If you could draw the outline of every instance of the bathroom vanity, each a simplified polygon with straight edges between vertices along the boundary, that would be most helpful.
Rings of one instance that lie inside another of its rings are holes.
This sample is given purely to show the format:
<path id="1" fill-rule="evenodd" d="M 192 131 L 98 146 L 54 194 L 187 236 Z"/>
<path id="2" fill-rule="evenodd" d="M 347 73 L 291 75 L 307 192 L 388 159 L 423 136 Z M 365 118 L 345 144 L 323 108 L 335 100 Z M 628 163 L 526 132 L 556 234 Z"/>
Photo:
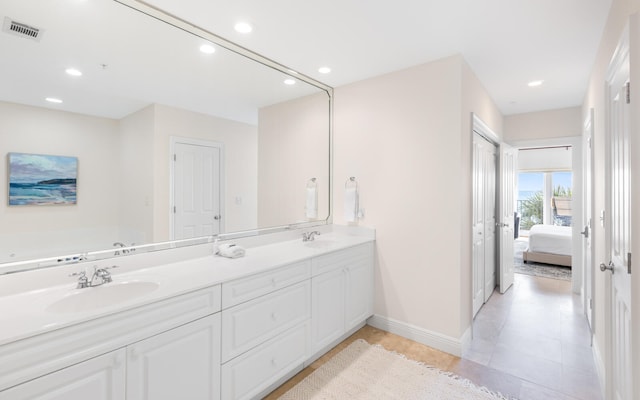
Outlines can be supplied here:
<path id="1" fill-rule="evenodd" d="M 253 399 L 265 395 L 363 325 L 373 311 L 374 232 L 366 229 L 333 228 L 329 226 L 314 241 L 302 242 L 298 232 L 287 232 L 283 240 L 245 239 L 246 257 L 230 260 L 213 255 L 209 244 L 189 250 L 178 249 L 120 258 L 119 268 L 111 270 L 113 281 L 98 287 L 76 289 L 76 278 L 67 276 L 84 267 L 79 265 L 0 276 L 0 285 L 12 292 L 0 298 L 0 400 L 44 398 L 65 400 L 86 399 Z M 178 261 L 170 252 L 181 252 Z M 189 251 L 199 256 L 188 258 Z"/>

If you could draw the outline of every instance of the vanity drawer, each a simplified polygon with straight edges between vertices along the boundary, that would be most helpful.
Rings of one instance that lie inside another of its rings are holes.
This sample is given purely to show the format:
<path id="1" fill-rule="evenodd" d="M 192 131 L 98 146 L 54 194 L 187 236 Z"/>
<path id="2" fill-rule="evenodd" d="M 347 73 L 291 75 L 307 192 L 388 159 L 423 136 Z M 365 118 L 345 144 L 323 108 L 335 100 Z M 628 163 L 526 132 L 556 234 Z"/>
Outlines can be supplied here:
<path id="1" fill-rule="evenodd" d="M 373 243 L 367 243 L 313 258 L 312 261 L 312 276 L 314 276 L 340 268 L 348 267 L 348 266 L 359 262 L 366 261 L 370 262 L 373 258 Z"/>
<path id="2" fill-rule="evenodd" d="M 307 280 L 276 292 L 233 307 L 222 312 L 222 362 L 225 362 L 243 353 L 294 326 L 310 319 L 311 281 Z"/>
<path id="3" fill-rule="evenodd" d="M 301 281 L 310 278 L 310 260 L 306 260 L 295 263 L 279 268 L 275 270 L 235 280 L 222 285 L 222 308 L 228 308 L 241 303 L 272 292 L 279 289 Z"/>
<path id="4" fill-rule="evenodd" d="M 248 399 L 253 398 L 277 381 L 292 371 L 298 366 L 302 367 L 302 363 L 306 360 L 308 351 L 308 325 L 304 323 L 271 340 L 263 345 L 228 362 L 222 366 L 222 400 L 237 399 Z"/>

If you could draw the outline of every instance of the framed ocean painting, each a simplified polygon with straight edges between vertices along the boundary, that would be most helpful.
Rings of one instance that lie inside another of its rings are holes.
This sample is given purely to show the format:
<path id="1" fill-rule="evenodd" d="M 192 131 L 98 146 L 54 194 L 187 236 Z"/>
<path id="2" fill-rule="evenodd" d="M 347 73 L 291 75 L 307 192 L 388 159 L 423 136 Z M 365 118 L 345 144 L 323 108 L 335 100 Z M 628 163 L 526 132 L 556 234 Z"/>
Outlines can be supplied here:
<path id="1" fill-rule="evenodd" d="M 73 205 L 77 203 L 77 179 L 78 161 L 77 157 L 16 153 L 8 153 L 9 206 L 32 205 Z"/>

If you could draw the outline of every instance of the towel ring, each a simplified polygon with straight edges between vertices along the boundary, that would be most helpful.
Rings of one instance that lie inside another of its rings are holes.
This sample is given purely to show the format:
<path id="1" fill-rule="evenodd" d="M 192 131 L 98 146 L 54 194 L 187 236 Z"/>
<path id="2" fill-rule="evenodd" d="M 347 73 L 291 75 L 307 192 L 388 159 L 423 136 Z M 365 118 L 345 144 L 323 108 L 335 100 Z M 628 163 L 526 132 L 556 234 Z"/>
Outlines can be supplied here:
<path id="1" fill-rule="evenodd" d="M 349 187 L 350 186 L 355 187 L 356 191 L 358 188 L 358 184 L 355 177 L 350 177 L 346 180 L 345 184 L 345 188 Z"/>
<path id="2" fill-rule="evenodd" d="M 306 186 L 308 188 L 316 188 L 317 186 L 317 179 L 315 177 L 308 179 Z"/>

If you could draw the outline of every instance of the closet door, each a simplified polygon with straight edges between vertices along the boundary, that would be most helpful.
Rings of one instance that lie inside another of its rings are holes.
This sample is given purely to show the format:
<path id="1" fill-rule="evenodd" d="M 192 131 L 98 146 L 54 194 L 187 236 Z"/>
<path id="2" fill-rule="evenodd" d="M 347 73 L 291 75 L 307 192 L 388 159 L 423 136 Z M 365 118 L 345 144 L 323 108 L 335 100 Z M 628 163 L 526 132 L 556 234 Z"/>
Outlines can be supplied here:
<path id="1" fill-rule="evenodd" d="M 473 312 L 474 316 L 488 299 L 492 293 L 496 283 L 496 194 L 496 171 L 497 151 L 496 146 L 474 132 L 473 145 L 473 182 L 472 195 L 473 219 L 472 228 L 473 232 L 472 247 Z"/>
<path id="2" fill-rule="evenodd" d="M 484 295 L 483 302 L 487 301 L 491 295 L 496 285 L 496 187 L 496 174 L 497 150 L 495 146 L 487 142 L 485 147 L 484 158 L 484 222 Z"/>
<path id="3" fill-rule="evenodd" d="M 473 206 L 472 235 L 472 277 L 473 315 L 475 316 L 484 303 L 484 266 L 485 258 L 484 253 L 485 249 L 484 242 L 484 193 L 483 152 L 481 142 L 482 138 L 474 133 L 473 148 L 473 175 L 472 202 Z"/>

